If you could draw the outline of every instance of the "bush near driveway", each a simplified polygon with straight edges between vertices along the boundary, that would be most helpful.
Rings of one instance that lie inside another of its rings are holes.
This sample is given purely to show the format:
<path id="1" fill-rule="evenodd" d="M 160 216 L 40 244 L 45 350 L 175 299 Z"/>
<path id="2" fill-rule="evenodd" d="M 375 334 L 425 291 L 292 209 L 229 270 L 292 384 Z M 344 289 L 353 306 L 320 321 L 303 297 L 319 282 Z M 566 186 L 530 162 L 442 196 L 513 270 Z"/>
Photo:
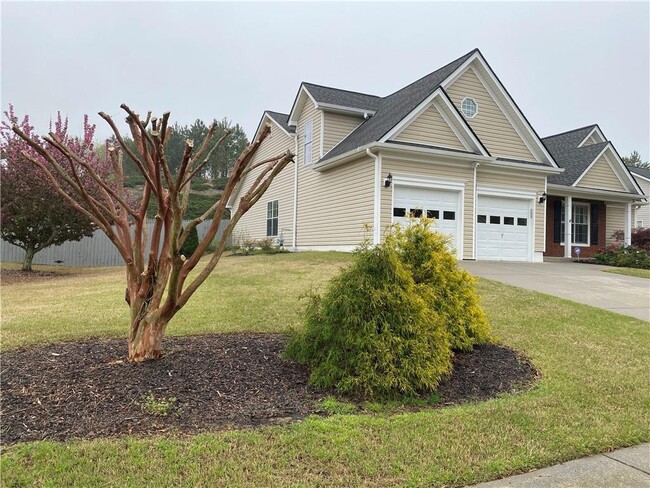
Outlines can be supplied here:
<path id="1" fill-rule="evenodd" d="M 625 267 L 641 269 L 650 269 L 650 252 L 632 247 L 617 247 L 613 245 L 594 256 L 597 263 L 620 267 Z"/>
<path id="2" fill-rule="evenodd" d="M 412 396 L 433 391 L 451 368 L 452 349 L 472 350 L 473 345 L 488 342 L 490 335 L 489 323 L 481 307 L 472 276 L 458 268 L 456 259 L 448 249 L 446 237 L 431 231 L 432 220 L 416 219 L 405 228 L 395 227 L 383 244 L 371 248 L 366 244 L 357 250 L 355 263 L 332 280 L 323 297 L 312 293 L 306 312 L 306 325 L 304 333 L 295 334 L 287 349 L 287 356 L 312 366 L 311 382 L 319 386 L 336 388 L 339 392 L 374 397 Z"/>

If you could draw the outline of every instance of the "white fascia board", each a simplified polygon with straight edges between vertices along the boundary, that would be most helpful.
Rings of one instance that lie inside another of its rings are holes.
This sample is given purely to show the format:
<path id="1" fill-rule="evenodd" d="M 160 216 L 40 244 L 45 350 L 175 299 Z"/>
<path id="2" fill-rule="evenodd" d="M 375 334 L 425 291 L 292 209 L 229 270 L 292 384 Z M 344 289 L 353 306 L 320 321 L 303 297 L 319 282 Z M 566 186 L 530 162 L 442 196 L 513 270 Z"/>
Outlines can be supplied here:
<path id="1" fill-rule="evenodd" d="M 464 118 L 459 114 L 446 92 L 441 89 L 441 96 L 433 101 L 439 103 L 446 109 L 446 111 L 438 109 L 442 116 L 461 141 L 464 139 L 471 144 L 473 149 L 478 151 L 482 156 L 490 157 L 480 140 L 475 135 Z M 462 137 L 457 131 L 453 124 L 447 119 L 450 115 L 463 130 Z"/>
<path id="2" fill-rule="evenodd" d="M 594 189 L 582 188 L 564 185 L 550 184 L 549 182 L 547 193 L 551 195 L 560 196 L 580 196 L 586 198 L 593 197 L 591 199 L 624 202 L 643 199 L 648 197 L 645 195 Z"/>
<path id="3" fill-rule="evenodd" d="M 289 114 L 288 125 L 297 125 L 297 119 L 293 119 L 297 116 L 296 111 L 298 107 L 303 105 L 305 103 L 300 103 L 307 97 L 316 105 L 317 105 L 316 101 L 303 84 L 301 84 L 300 88 L 293 105 L 291 110 Z"/>
<path id="4" fill-rule="evenodd" d="M 646 181 L 650 182 L 650 178 L 647 177 L 643 175 L 641 175 L 637 173 L 632 169 L 630 169 L 630 171 L 633 175 L 634 178 L 640 178 Z"/>
<path id="5" fill-rule="evenodd" d="M 254 140 L 258 138 L 260 131 L 264 125 L 264 121 L 265 119 L 271 122 L 281 130 L 288 136 L 290 137 L 293 135 L 286 130 L 271 116 L 266 112 L 265 112 L 261 120 L 255 133 Z"/>
<path id="6" fill-rule="evenodd" d="M 366 149 L 376 149 L 388 150 L 399 153 L 404 154 L 436 155 L 450 159 L 470 161 L 489 161 L 494 158 L 468 153 L 461 153 L 454 151 L 447 151 L 439 149 L 429 148 L 423 148 L 392 143 L 373 142 L 357 148 L 329 160 L 314 165 L 313 169 L 319 171 L 324 171 L 339 165 L 358 158 L 359 156 L 366 155 Z"/>
<path id="7" fill-rule="evenodd" d="M 611 142 L 607 145 L 611 147 L 611 152 L 613 155 L 619 166 L 623 171 L 623 172 L 632 184 L 635 189 L 641 194 L 643 194 L 643 190 L 635 179 L 631 173 L 629 168 L 625 164 L 619 156 L 612 143 Z"/>
<path id="8" fill-rule="evenodd" d="M 596 125 L 580 143 L 577 147 L 582 147 L 587 140 L 593 135 L 597 135 L 600 139 L 599 143 L 606 142 L 607 140 L 602 132 L 597 125 Z"/>
<path id="9" fill-rule="evenodd" d="M 534 141 L 539 150 L 546 158 L 548 163 L 556 167 L 559 167 L 532 128 L 496 76 L 478 51 L 467 60 L 444 80 L 441 84 L 442 88 L 446 88 L 450 85 L 475 61 L 480 64 L 500 92 L 503 97 L 508 103 L 510 110 L 515 114 L 518 121 L 527 131 L 532 141 Z"/>
<path id="10" fill-rule="evenodd" d="M 379 142 L 385 142 L 401 132 L 406 127 L 412 122 L 428 108 L 435 97 L 439 96 L 442 91 L 438 88 L 400 121 L 381 138 Z"/>
<path id="11" fill-rule="evenodd" d="M 317 108 L 325 111 L 346 114 L 362 116 L 366 114 L 371 115 L 375 115 L 376 111 L 365 109 L 355 108 L 326 103 L 316 103 Z"/>
<path id="12" fill-rule="evenodd" d="M 549 166 L 538 166 L 529 164 L 507 161 L 491 160 L 481 164 L 494 169 L 516 169 L 523 170 L 527 172 L 533 172 L 547 174 L 558 174 L 564 172 L 564 168 L 553 167 Z"/>

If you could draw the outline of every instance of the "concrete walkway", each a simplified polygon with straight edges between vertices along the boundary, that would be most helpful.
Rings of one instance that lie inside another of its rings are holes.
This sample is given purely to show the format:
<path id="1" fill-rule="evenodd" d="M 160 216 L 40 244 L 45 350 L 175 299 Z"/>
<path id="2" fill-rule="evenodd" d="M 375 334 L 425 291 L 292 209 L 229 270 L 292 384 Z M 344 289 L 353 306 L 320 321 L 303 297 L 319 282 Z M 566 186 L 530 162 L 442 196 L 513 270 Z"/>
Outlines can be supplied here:
<path id="1" fill-rule="evenodd" d="M 556 296 L 638 318 L 650 322 L 650 280 L 601 271 L 612 267 L 566 262 L 524 263 L 476 261 L 461 261 L 461 265 L 473 275 Z"/>
<path id="2" fill-rule="evenodd" d="M 646 488 L 650 486 L 650 444 L 643 444 L 638 446 L 567 462 L 562 464 L 491 482 L 474 485 L 474 488 Z"/>

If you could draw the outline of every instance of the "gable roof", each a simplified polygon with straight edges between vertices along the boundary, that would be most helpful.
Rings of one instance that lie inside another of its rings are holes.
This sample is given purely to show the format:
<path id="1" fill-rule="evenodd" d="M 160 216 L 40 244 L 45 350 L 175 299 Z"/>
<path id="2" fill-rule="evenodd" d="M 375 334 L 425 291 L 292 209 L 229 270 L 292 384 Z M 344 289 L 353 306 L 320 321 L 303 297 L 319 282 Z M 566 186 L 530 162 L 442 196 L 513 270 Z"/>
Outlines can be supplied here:
<path id="1" fill-rule="evenodd" d="M 621 165 L 632 187 L 635 187 L 639 194 L 643 193 L 630 172 L 631 168 L 625 167 L 611 141 L 607 141 L 578 147 L 585 139 L 590 134 L 596 129 L 602 134 L 597 124 L 587 126 L 543 138 L 542 141 L 555 160 L 565 171 L 561 174 L 548 175 L 548 183 L 553 184 L 571 186 L 576 183 L 590 166 L 608 148 L 615 158 Z"/>
<path id="2" fill-rule="evenodd" d="M 317 104 L 322 104 L 343 107 L 353 108 L 375 112 L 380 106 L 382 102 L 382 98 L 378 96 L 324 86 L 306 82 L 301 83 L 309 92 L 315 100 Z"/>
<path id="3" fill-rule="evenodd" d="M 608 146 L 609 142 L 598 143 L 586 146 L 569 148 L 569 146 L 564 144 L 547 144 L 546 139 L 542 139 L 555 160 L 565 171 L 559 174 L 549 175 L 548 179 L 548 183 L 571 186 L 581 176 L 590 165 L 600 154 L 604 148 Z M 580 143 L 585 137 L 577 139 L 576 145 Z"/>
<path id="4" fill-rule="evenodd" d="M 478 50 L 475 49 L 461 57 L 388 96 L 383 98 L 375 114 L 363 123 L 323 157 L 320 161 L 326 161 L 349 151 L 381 139 L 391 129 L 426 99 L 450 75 Z"/>
<path id="5" fill-rule="evenodd" d="M 268 110 L 264 112 L 277 123 L 281 127 L 288 133 L 295 133 L 295 126 L 288 124 L 289 115 Z"/>

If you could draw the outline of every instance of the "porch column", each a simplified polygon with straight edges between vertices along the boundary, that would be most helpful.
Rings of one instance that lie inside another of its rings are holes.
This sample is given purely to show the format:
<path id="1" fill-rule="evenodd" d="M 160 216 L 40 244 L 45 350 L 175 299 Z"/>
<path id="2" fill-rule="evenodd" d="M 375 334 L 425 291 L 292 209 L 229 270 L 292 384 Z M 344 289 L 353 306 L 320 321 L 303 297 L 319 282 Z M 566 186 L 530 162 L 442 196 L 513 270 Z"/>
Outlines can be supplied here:
<path id="1" fill-rule="evenodd" d="M 628 202 L 626 205 L 625 219 L 626 218 L 624 231 L 625 233 L 624 238 L 625 246 L 631 246 L 631 233 L 632 207 L 632 203 Z"/>
<path id="2" fill-rule="evenodd" d="M 572 249 L 571 245 L 572 241 L 572 196 L 565 196 L 565 239 L 564 258 L 572 258 Z"/>

